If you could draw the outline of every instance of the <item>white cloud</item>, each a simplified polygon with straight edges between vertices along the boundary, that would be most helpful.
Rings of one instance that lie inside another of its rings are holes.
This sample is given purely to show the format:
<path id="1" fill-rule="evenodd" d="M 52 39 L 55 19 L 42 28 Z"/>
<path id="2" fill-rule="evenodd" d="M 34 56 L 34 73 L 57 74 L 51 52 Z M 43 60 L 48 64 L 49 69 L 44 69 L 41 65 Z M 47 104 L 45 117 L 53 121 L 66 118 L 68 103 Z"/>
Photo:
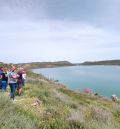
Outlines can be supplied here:
<path id="1" fill-rule="evenodd" d="M 2 54 L 10 57 L 9 59 L 5 59 L 3 60 L 18 62 L 36 61 L 55 60 L 70 60 L 76 62 L 77 62 L 89 59 L 102 59 L 102 55 L 103 56 L 106 54 L 109 59 L 109 55 L 113 50 L 112 48 L 116 49 L 115 50 L 120 48 L 119 44 L 120 40 L 119 35 L 112 31 L 113 32 L 107 32 L 109 31 L 99 28 L 97 28 L 91 25 L 83 23 L 76 22 L 56 21 L 47 20 L 47 21 L 43 20 L 45 21 L 37 22 L 13 22 L 9 23 L 5 22 L 1 22 L 0 26 L 0 30 L 2 30 L 0 33 L 0 45 L 2 45 Z M 14 55 L 14 53 L 16 58 L 12 58 Z M 101 57 L 101 58 L 96 58 L 98 57 L 96 56 Z"/>
<path id="2" fill-rule="evenodd" d="M 89 4 L 88 0 L 84 1 L 79 1 L 75 0 L 75 2 L 63 1 L 64 0 L 59 1 L 59 6 L 57 1 L 53 0 L 49 1 L 37 0 L 10 0 L 12 1 L 6 0 L 0 0 L 0 40 L 1 52 L 0 56 L 2 61 L 15 62 L 40 61 L 69 60 L 74 62 L 78 62 L 88 60 L 94 60 L 111 59 L 120 58 L 118 54 L 120 47 L 120 41 L 119 20 L 120 22 L 119 13 L 119 4 L 120 4 L 119 0 L 102 0 L 98 1 L 92 0 Z M 61 11 L 61 7 L 63 8 Z"/>

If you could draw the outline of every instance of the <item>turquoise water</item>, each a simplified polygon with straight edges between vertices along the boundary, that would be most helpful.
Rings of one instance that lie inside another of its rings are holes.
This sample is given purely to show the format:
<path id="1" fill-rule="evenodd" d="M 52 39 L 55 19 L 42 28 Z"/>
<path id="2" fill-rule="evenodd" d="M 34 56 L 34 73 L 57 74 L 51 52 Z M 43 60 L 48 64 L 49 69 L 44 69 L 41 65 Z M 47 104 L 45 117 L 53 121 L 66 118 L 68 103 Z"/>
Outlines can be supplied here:
<path id="1" fill-rule="evenodd" d="M 49 78 L 56 80 L 59 80 L 59 82 L 66 85 L 70 88 L 74 90 L 77 90 L 82 91 L 86 88 L 91 88 L 92 90 L 100 95 L 106 96 L 109 97 L 113 94 L 115 94 L 120 97 L 120 66 L 74 66 L 70 67 L 66 67 L 54 68 L 50 68 L 34 69 L 33 72 L 38 73 L 40 73 L 44 75 Z"/>

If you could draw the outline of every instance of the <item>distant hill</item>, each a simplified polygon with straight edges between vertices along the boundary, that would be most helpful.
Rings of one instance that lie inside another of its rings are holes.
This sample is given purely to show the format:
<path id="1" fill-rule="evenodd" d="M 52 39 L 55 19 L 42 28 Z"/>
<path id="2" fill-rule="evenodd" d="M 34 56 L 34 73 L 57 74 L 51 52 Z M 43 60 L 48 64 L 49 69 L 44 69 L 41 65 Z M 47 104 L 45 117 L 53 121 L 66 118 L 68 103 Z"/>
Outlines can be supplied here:
<path id="1" fill-rule="evenodd" d="M 81 65 L 120 65 L 120 60 L 105 60 L 103 61 L 92 61 L 94 62 L 89 61 L 82 63 L 78 64 Z"/>
<path id="2" fill-rule="evenodd" d="M 67 61 L 59 61 L 57 62 L 34 62 L 28 63 L 24 63 L 16 64 L 20 67 L 24 67 L 29 69 L 34 68 L 47 68 L 58 67 L 67 66 L 71 66 L 75 65 Z"/>
<path id="3" fill-rule="evenodd" d="M 11 63 L 7 64 L 2 62 L 0 62 L 0 68 L 2 66 L 7 67 L 11 67 L 9 66 L 16 65 L 18 67 L 23 67 L 27 69 L 42 68 L 50 68 L 57 67 L 72 66 L 87 65 L 120 65 L 120 60 L 105 60 L 101 61 L 88 61 L 81 63 L 72 63 L 68 61 L 64 61 L 50 62 L 38 62 L 24 63 L 13 64 Z"/>

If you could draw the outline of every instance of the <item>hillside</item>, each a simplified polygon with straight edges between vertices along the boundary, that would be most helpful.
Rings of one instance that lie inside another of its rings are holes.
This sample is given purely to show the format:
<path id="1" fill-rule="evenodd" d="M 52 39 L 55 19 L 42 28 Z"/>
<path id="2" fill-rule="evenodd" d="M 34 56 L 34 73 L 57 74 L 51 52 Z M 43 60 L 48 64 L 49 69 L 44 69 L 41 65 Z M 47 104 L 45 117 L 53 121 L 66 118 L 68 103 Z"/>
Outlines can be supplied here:
<path id="1" fill-rule="evenodd" d="M 56 62 L 37 62 L 25 63 L 15 64 L 21 67 L 24 67 L 28 69 L 39 68 L 45 68 L 58 67 L 68 66 L 72 66 L 75 65 L 67 61 L 60 61 Z"/>
<path id="2" fill-rule="evenodd" d="M 49 80 L 41 75 L 35 74 L 31 72 L 26 73 L 28 76 L 27 83 L 25 87 L 24 88 L 24 92 L 22 96 L 20 97 L 16 97 L 17 101 L 13 104 L 9 99 L 9 94 L 4 95 L 0 95 L 0 129 L 120 129 L 120 106 L 119 102 L 112 102 L 112 101 L 102 97 L 75 92 L 58 83 L 52 82 L 54 81 Z"/>
<path id="3" fill-rule="evenodd" d="M 81 65 L 120 65 L 120 60 L 107 60 L 105 61 L 95 61 L 91 62 L 89 61 L 82 63 L 78 64 Z"/>

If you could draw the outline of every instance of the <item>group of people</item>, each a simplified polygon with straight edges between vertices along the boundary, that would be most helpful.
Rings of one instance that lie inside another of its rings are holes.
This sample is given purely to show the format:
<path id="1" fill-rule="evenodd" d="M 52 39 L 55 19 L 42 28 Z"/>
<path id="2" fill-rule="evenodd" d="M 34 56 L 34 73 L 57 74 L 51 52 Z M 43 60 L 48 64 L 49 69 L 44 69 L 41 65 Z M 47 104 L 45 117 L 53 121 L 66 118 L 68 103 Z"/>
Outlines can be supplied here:
<path id="1" fill-rule="evenodd" d="M 10 87 L 10 96 L 14 101 L 15 97 L 16 90 L 19 96 L 23 93 L 22 92 L 23 86 L 25 85 L 26 77 L 26 70 L 25 72 L 24 68 L 17 68 L 14 66 L 11 67 L 13 68 L 9 69 L 4 67 L 0 67 L 0 87 L 2 91 L 2 93 L 6 92 L 8 84 Z"/>

